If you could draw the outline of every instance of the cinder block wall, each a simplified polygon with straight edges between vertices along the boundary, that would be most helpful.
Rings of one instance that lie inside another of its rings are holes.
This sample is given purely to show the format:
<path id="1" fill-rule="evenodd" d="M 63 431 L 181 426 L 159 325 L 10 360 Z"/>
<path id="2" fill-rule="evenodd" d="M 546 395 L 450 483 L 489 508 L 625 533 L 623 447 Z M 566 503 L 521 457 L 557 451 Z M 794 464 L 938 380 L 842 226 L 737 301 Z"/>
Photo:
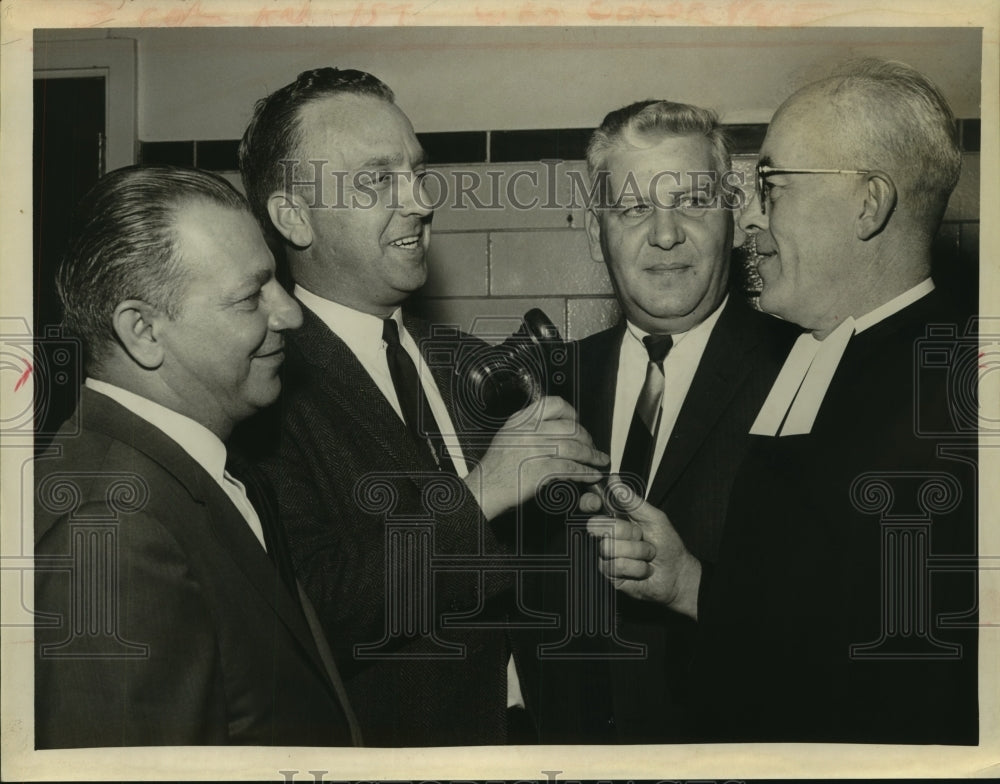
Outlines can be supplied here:
<path id="1" fill-rule="evenodd" d="M 589 256 L 582 206 L 571 206 L 570 172 L 584 173 L 583 152 L 589 131 L 606 112 L 639 99 L 663 97 L 712 107 L 732 131 L 738 169 L 749 174 L 771 113 L 797 86 L 826 74 L 831 66 L 851 57 L 878 56 L 904 60 L 936 80 L 962 121 L 964 171 L 936 245 L 942 276 L 968 281 L 977 277 L 979 202 L 979 86 L 981 32 L 973 29 L 815 28 L 399 28 L 135 29 L 38 32 L 36 40 L 113 37 L 136 40 L 140 151 L 142 161 L 195 165 L 221 172 L 238 185 L 235 148 L 256 99 L 291 80 L 300 70 L 325 65 L 365 69 L 385 79 L 412 120 L 436 170 L 454 186 L 457 177 L 479 177 L 482 184 L 461 199 L 448 198 L 435 213 L 429 283 L 413 305 L 438 322 L 454 323 L 488 337 L 510 334 L 527 308 L 542 307 L 566 335 L 577 339 L 609 325 L 618 316 L 607 272 Z M 505 185 L 516 177 L 515 199 L 524 202 L 537 195 L 539 206 L 520 210 L 506 199 Z M 492 182 L 502 182 L 499 204 L 492 205 Z M 44 62 L 44 44 L 37 44 L 36 58 Z"/>
<path id="2" fill-rule="evenodd" d="M 541 307 L 569 338 L 579 339 L 611 325 L 620 316 L 605 266 L 590 259 L 582 209 L 551 209 L 517 210 L 508 205 L 502 211 L 456 210 L 449 205 L 437 211 L 433 225 L 430 278 L 418 303 L 421 310 L 433 320 L 459 324 L 463 329 L 486 333 L 495 328 L 501 336 L 517 328 L 519 315 L 533 307 Z M 935 251 L 942 265 L 954 265 L 943 274 L 973 281 L 978 273 L 979 228 L 979 153 L 965 153 L 962 174 L 938 236 Z M 756 155 L 737 155 L 733 166 L 746 174 L 746 182 L 751 184 L 750 173 L 756 161 Z M 586 171 L 581 160 L 560 164 L 560 171 L 571 168 Z M 481 164 L 462 168 L 482 173 L 499 167 Z M 519 167 L 530 171 L 542 168 L 538 163 Z M 569 195 L 559 191 L 564 203 L 569 203 Z M 737 228 L 736 243 L 743 242 Z"/>
<path id="3" fill-rule="evenodd" d="M 605 266 L 591 259 L 584 223 L 584 196 L 574 182 L 586 181 L 586 166 L 582 160 L 558 161 L 547 157 L 546 162 L 530 161 L 519 163 L 472 163 L 435 167 L 435 173 L 451 188 L 447 200 L 432 193 L 428 203 L 444 202 L 434 211 L 428 283 L 411 304 L 416 310 L 436 323 L 452 324 L 492 341 L 499 340 L 519 327 L 521 315 L 531 308 L 542 308 L 567 338 L 579 339 L 612 325 L 620 315 Z M 935 243 L 936 276 L 945 284 L 968 291 L 978 278 L 980 153 L 967 151 L 963 156 L 963 171 Z M 757 154 L 740 153 L 734 156 L 734 165 L 750 188 Z M 962 122 L 965 147 L 978 147 L 974 132 L 977 122 Z M 226 171 L 222 174 L 241 189 L 242 185 L 237 171 Z M 455 191 L 473 182 L 481 185 L 462 194 Z M 501 183 L 498 199 L 490 190 L 494 182 Z M 507 184 L 513 182 L 513 201 L 507 198 Z M 734 242 L 739 246 L 744 239 L 737 227 Z M 528 210 L 519 206 L 538 202 Z"/>

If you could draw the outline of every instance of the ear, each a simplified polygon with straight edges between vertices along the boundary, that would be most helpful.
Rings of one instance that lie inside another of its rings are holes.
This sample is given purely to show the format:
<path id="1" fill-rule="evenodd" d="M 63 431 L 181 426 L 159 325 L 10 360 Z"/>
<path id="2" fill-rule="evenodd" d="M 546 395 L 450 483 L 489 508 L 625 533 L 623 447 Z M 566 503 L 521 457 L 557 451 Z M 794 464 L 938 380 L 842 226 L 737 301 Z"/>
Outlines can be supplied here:
<path id="1" fill-rule="evenodd" d="M 300 198 L 281 192 L 275 192 L 269 198 L 267 204 L 268 213 L 273 225 L 282 236 L 298 249 L 308 248 L 313 242 L 313 233 L 310 220 L 309 210 Z"/>
<path id="2" fill-rule="evenodd" d="M 588 238 L 591 257 L 594 261 L 603 263 L 605 261 L 603 251 L 601 244 L 601 232 L 600 221 L 596 213 L 593 209 L 588 209 L 585 214 L 585 226 Z"/>
<path id="3" fill-rule="evenodd" d="M 888 174 L 878 170 L 872 170 L 867 176 L 865 188 L 865 197 L 857 222 L 857 237 L 863 241 L 871 239 L 883 230 L 887 224 L 896 206 L 897 194 L 895 186 Z"/>
<path id="4" fill-rule="evenodd" d="M 125 300 L 116 307 L 113 314 L 113 328 L 121 345 L 134 361 L 147 370 L 154 370 L 162 364 L 164 349 L 159 337 L 159 322 L 165 318 L 164 314 L 143 300 Z"/>

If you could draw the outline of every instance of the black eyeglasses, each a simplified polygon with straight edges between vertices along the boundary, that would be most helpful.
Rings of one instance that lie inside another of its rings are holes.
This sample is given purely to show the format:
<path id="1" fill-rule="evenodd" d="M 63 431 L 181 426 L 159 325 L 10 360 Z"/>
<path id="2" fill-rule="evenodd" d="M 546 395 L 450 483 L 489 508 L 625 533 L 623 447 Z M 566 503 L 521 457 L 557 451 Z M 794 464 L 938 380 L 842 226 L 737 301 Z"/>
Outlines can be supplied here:
<path id="1" fill-rule="evenodd" d="M 869 174 L 871 170 L 852 170 L 817 168 L 781 168 L 772 166 L 769 158 L 763 157 L 758 160 L 755 171 L 755 181 L 756 193 L 762 214 L 766 214 L 766 207 L 769 194 L 769 186 L 766 178 L 773 175 L 798 174 L 830 174 L 853 175 L 864 175 Z"/>

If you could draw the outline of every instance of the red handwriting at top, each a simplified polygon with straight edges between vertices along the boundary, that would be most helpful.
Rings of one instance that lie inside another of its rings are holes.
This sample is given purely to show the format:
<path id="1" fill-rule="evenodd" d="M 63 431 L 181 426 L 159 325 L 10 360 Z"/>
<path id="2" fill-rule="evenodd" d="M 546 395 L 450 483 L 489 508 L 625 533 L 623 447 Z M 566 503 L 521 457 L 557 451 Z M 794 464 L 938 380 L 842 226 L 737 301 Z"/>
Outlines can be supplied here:
<path id="1" fill-rule="evenodd" d="M 400 25 L 404 24 L 405 17 L 414 13 L 414 3 L 395 4 L 376 2 L 374 3 L 359 3 L 356 7 L 349 24 L 353 26 L 373 25 L 377 22 L 384 24 L 395 24 Z"/>
<path id="2" fill-rule="evenodd" d="M 602 21 L 634 22 L 641 20 L 684 20 L 692 23 L 715 24 L 751 23 L 759 26 L 789 24 L 803 24 L 830 16 L 832 6 L 830 2 L 775 2 L 771 0 L 733 0 L 725 4 L 708 4 L 694 0 L 642 0 L 624 3 L 613 0 L 591 0 L 585 12 L 591 20 Z"/>
<path id="3" fill-rule="evenodd" d="M 164 7 L 154 6 L 145 9 L 139 16 L 139 25 L 144 26 L 193 26 L 209 23 L 226 23 L 226 17 L 219 14 L 208 13 L 203 8 L 201 0 L 197 0 L 192 4 L 187 3 Z"/>
<path id="4" fill-rule="evenodd" d="M 567 13 L 564 9 L 551 5 L 541 4 L 533 2 L 527 2 L 519 5 L 511 5 L 504 9 L 493 6 L 484 7 L 476 6 L 475 11 L 477 21 L 486 25 L 495 25 L 515 23 L 526 24 L 557 24 L 566 20 Z"/>
<path id="5" fill-rule="evenodd" d="M 306 0 L 296 7 L 262 8 L 257 14 L 252 24 L 260 27 L 285 24 L 294 25 L 300 25 L 308 23 L 311 17 L 311 9 L 310 0 Z"/>

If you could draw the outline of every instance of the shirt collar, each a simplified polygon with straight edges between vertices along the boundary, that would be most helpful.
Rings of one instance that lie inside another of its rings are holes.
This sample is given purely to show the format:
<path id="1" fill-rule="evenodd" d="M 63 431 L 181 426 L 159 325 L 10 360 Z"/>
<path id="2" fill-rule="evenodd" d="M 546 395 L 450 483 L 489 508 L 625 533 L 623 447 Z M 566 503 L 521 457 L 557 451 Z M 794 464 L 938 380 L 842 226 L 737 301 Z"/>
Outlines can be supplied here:
<path id="1" fill-rule="evenodd" d="M 728 293 L 717 308 L 703 321 L 680 333 L 672 333 L 673 344 L 674 348 L 679 344 L 689 335 L 710 334 L 728 301 Z M 630 321 L 626 319 L 627 332 L 637 343 L 642 344 L 644 337 L 650 334 Z"/>
<path id="2" fill-rule="evenodd" d="M 365 313 L 319 296 L 296 284 L 293 292 L 295 297 L 319 318 L 332 331 L 346 343 L 353 353 L 360 357 L 372 357 L 382 348 L 383 319 L 374 315 Z M 403 328 L 401 311 L 398 307 L 391 316 L 400 328 L 401 336 Z"/>
<path id="3" fill-rule="evenodd" d="M 223 442 L 212 432 L 194 420 L 155 402 L 111 383 L 88 377 L 84 383 L 87 388 L 111 398 L 133 413 L 151 424 L 176 443 L 217 481 L 222 481 L 226 462 L 226 448 Z"/>

